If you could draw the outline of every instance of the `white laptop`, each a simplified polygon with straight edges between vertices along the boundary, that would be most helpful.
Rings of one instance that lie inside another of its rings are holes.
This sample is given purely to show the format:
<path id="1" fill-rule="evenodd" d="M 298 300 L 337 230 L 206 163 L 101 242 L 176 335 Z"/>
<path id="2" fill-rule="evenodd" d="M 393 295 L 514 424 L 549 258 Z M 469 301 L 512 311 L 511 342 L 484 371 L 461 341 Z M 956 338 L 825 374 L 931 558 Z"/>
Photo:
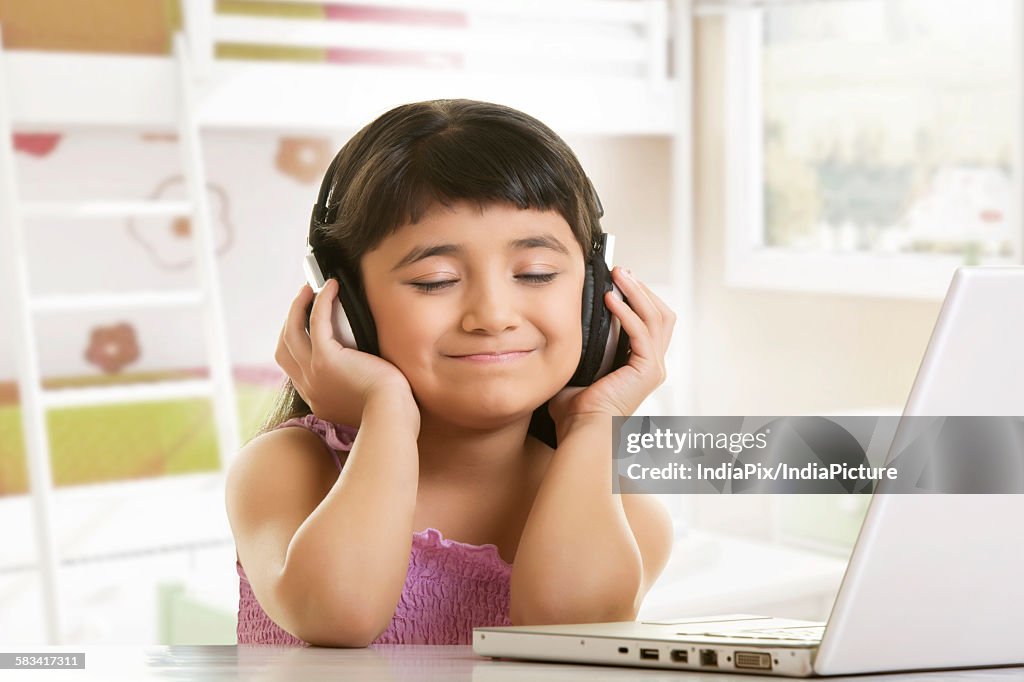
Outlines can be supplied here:
<path id="1" fill-rule="evenodd" d="M 827 624 L 740 614 L 658 621 L 542 626 L 483 627 L 474 629 L 473 650 L 482 656 L 673 669 L 792 676 L 807 676 L 1024 664 L 1024 494 L 874 494 Z M 903 415 L 940 416 L 965 415 L 1024 416 L 1024 268 L 961 268 L 954 276 Z"/>

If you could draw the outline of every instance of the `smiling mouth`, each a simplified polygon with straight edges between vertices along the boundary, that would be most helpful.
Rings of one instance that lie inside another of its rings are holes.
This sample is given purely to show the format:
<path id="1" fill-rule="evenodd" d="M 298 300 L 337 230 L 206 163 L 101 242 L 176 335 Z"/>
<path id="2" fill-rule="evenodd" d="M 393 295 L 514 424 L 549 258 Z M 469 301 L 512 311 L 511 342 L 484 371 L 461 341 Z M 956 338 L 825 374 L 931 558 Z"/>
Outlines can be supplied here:
<path id="1" fill-rule="evenodd" d="M 513 361 L 529 355 L 532 351 L 530 350 L 513 351 L 502 353 L 494 353 L 454 356 L 448 356 L 453 359 L 481 363 L 500 363 Z"/>

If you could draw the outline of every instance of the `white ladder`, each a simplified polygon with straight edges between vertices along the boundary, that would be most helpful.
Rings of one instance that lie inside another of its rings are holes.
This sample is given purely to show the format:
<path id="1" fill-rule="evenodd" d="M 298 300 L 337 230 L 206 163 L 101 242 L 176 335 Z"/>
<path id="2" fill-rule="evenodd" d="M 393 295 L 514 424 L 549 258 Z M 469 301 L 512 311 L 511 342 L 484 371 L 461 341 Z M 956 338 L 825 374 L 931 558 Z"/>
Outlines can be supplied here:
<path id="1" fill-rule="evenodd" d="M 14 128 L 9 103 L 14 95 L 7 85 L 7 62 L 0 37 L 0 273 L 2 290 L 10 294 L 14 314 L 9 326 L 14 336 L 22 423 L 27 459 L 47 637 L 50 644 L 62 644 L 61 591 L 57 572 L 59 561 L 52 518 L 53 482 L 46 419 L 47 410 L 78 406 L 169 400 L 200 396 L 212 399 L 221 474 L 225 471 L 239 444 L 237 412 L 217 271 L 215 251 L 188 56 L 182 34 L 174 38 L 174 58 L 178 67 L 178 133 L 188 201 L 137 201 L 53 203 L 23 202 L 19 198 L 12 133 Z M 39 312 L 198 306 L 203 312 L 209 379 L 172 381 L 54 390 L 42 388 L 37 349 L 38 340 L 33 315 Z M 145 291 L 37 296 L 31 293 L 23 226 L 26 219 L 67 218 L 121 218 L 132 216 L 189 216 L 199 282 L 197 289 L 171 292 Z"/>

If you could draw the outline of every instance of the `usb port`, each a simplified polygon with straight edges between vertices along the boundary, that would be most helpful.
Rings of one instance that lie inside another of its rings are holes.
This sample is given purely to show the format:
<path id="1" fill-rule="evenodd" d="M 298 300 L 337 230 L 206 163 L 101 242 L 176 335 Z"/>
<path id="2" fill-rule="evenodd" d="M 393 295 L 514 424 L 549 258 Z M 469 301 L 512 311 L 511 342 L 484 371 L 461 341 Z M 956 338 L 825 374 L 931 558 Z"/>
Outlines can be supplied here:
<path id="1" fill-rule="evenodd" d="M 670 657 L 673 662 L 688 663 L 688 650 L 681 650 L 675 649 L 670 651 Z"/>
<path id="2" fill-rule="evenodd" d="M 640 658 L 643 660 L 659 660 L 659 650 L 655 648 L 640 648 Z"/>
<path id="3" fill-rule="evenodd" d="M 771 670 L 772 667 L 770 654 L 761 652 L 753 652 L 737 651 L 735 654 L 735 667 L 740 668 L 764 670 Z"/>

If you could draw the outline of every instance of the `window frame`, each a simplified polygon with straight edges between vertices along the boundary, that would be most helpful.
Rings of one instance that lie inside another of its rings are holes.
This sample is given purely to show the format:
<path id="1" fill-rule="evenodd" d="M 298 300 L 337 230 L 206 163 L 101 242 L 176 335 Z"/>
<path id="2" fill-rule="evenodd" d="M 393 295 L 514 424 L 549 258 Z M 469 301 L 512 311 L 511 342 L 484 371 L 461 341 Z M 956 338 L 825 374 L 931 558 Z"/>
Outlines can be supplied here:
<path id="1" fill-rule="evenodd" d="M 728 287 L 926 300 L 942 300 L 956 268 L 964 264 L 961 256 L 924 254 L 804 253 L 782 247 L 764 247 L 764 154 L 761 64 L 763 9 L 724 12 L 724 93 L 725 282 Z M 1011 179 L 1014 191 L 1009 216 L 1015 226 L 1017 263 L 1021 263 L 1024 241 L 1024 192 L 1022 140 L 1024 125 L 1024 87 L 1022 83 L 1024 54 L 1021 4 L 1014 3 L 1014 48 L 1018 72 L 1014 79 L 1015 122 L 1012 144 L 1014 164 Z"/>

